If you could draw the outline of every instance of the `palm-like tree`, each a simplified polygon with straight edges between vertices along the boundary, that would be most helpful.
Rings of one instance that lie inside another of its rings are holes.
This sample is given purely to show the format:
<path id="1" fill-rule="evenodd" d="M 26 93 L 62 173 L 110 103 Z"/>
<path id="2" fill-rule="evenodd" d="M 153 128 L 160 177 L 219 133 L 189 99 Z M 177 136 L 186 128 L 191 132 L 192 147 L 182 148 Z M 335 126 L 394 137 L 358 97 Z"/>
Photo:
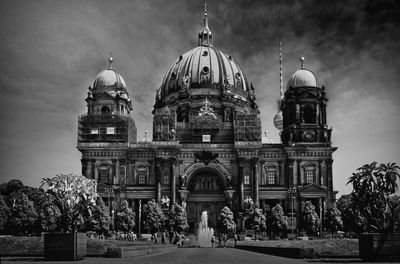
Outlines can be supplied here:
<path id="1" fill-rule="evenodd" d="M 353 186 L 352 198 L 353 204 L 367 220 L 373 230 L 381 232 L 393 232 L 394 227 L 395 211 L 398 205 L 390 202 L 390 197 L 394 194 L 398 187 L 396 181 L 400 176 L 399 171 L 400 167 L 394 163 L 390 163 L 377 165 L 377 162 L 372 162 L 371 164 L 367 164 L 357 169 L 357 170 L 349 179 L 348 184 L 352 184 Z"/>

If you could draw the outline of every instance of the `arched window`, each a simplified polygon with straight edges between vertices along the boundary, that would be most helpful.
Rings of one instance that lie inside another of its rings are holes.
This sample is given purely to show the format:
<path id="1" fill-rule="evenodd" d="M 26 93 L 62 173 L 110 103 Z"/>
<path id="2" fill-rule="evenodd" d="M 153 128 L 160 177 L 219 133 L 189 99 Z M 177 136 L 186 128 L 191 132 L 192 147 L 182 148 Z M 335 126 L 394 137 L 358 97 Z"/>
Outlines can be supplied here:
<path id="1" fill-rule="evenodd" d="M 265 175 L 264 184 L 267 185 L 278 185 L 279 183 L 279 175 L 278 164 L 275 162 L 268 164 L 264 167 Z"/>
<path id="2" fill-rule="evenodd" d="M 305 105 L 303 108 L 303 119 L 305 123 L 316 123 L 316 115 L 314 106 L 310 105 Z"/>
<path id="3" fill-rule="evenodd" d="M 101 114 L 104 115 L 110 115 L 111 112 L 109 107 L 107 106 L 103 106 L 101 109 Z"/>

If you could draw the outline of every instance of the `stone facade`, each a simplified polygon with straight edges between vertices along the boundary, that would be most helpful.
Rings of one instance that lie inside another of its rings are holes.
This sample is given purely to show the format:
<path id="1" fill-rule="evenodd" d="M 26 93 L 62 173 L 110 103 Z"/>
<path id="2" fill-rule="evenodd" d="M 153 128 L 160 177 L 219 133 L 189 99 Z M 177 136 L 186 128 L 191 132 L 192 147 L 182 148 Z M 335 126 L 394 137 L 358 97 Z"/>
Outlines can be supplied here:
<path id="1" fill-rule="evenodd" d="M 280 203 L 288 215 L 293 215 L 295 221 L 299 214 L 303 200 L 311 200 L 321 215 L 332 205 L 335 199 L 333 188 L 332 155 L 336 148 L 331 146 L 331 132 L 326 123 L 326 95 L 324 86 L 319 87 L 313 73 L 301 67 L 290 79 L 280 105 L 283 118 L 281 137 L 282 143 L 266 144 L 261 143 L 261 125 L 254 87 L 249 85 L 243 70 L 233 58 L 213 47 L 206 14 L 205 23 L 199 34 L 199 46 L 183 54 L 169 69 L 157 94 L 153 111 L 153 140 L 136 142 L 136 125 L 130 114 L 133 109 L 125 83 L 120 75 L 111 68 L 112 58 L 109 68 L 98 75 L 89 90 L 87 100 L 87 113 L 81 116 L 78 123 L 78 148 L 82 155 L 82 173 L 89 178 L 99 180 L 98 191 L 113 211 L 117 209 L 121 199 L 127 199 L 130 206 L 140 215 L 142 205 L 153 199 L 159 202 L 167 197 L 171 203 L 178 203 L 186 209 L 191 229 L 200 221 L 201 212 L 208 211 L 210 226 L 215 226 L 218 212 L 226 205 L 232 209 L 238 222 L 239 228 L 243 228 L 241 219 L 251 201 L 263 208 Z"/>

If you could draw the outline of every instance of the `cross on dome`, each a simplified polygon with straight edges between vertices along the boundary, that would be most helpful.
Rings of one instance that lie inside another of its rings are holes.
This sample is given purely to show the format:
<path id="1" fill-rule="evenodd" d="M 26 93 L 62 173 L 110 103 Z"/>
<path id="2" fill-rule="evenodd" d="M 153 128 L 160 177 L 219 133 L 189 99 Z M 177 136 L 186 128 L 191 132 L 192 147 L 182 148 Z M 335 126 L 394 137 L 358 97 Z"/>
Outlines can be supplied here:
<path id="1" fill-rule="evenodd" d="M 299 60 L 301 64 L 301 69 L 304 69 L 304 63 L 305 59 L 303 55 L 302 55 Z"/>

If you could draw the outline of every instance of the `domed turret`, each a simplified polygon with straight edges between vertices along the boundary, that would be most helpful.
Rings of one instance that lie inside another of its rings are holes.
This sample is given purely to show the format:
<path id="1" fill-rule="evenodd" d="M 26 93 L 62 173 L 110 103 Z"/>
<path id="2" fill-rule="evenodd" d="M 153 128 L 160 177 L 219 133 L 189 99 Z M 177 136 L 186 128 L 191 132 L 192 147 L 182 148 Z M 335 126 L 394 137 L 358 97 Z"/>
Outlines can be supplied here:
<path id="1" fill-rule="evenodd" d="M 111 56 L 108 61 L 109 65 L 108 69 L 101 71 L 94 80 L 92 87 L 89 87 L 88 95 L 86 99 L 87 105 L 87 113 L 83 115 L 79 118 L 78 142 L 128 142 L 132 143 L 136 142 L 137 134 L 135 123 L 130 114 L 132 107 L 132 103 L 129 97 L 126 84 L 121 75 L 111 68 L 113 60 Z"/>
<path id="2" fill-rule="evenodd" d="M 331 131 L 327 128 L 326 121 L 326 104 L 327 100 L 324 86 L 320 87 L 317 86 L 317 80 L 313 72 L 312 72 L 303 68 L 304 57 L 300 57 L 301 68 L 295 72 L 289 80 L 287 89 L 284 96 L 281 107 L 283 114 L 283 129 L 281 135 L 281 139 L 284 144 L 305 143 L 321 143 L 330 144 Z"/>
<path id="3" fill-rule="evenodd" d="M 289 79 L 288 83 L 287 84 L 287 89 L 289 89 L 289 87 L 295 88 L 302 87 L 317 87 L 318 83 L 316 78 L 313 72 L 309 70 L 304 68 L 304 59 L 303 55 L 300 59 L 301 65 L 301 69 L 297 70 Z"/>

